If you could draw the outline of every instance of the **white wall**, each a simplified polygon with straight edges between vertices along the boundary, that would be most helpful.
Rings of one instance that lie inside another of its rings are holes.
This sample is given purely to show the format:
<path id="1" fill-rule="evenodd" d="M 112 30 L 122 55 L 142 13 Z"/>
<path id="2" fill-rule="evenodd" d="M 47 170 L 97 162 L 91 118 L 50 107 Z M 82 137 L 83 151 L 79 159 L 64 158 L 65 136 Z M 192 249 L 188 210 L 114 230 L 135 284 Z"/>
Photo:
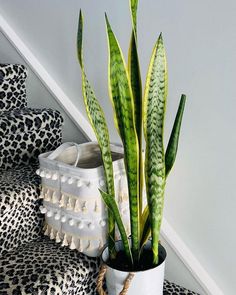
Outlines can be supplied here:
<path id="1" fill-rule="evenodd" d="M 2 33 L 0 33 L 0 63 L 16 63 L 25 64 L 28 70 L 28 77 L 26 82 L 27 84 L 27 98 L 29 107 L 39 108 L 48 107 L 59 110 L 64 118 L 64 124 L 62 128 L 63 130 L 63 141 L 72 141 L 80 143 L 85 142 L 86 140 L 82 133 L 78 129 L 61 107 L 55 100 L 53 97 L 42 84 L 41 82 L 24 61 L 21 56 L 17 53 L 16 49 L 12 46 Z"/>
<path id="2" fill-rule="evenodd" d="M 235 154 L 236 136 L 234 130 L 235 125 L 236 91 L 235 83 L 236 69 L 236 2 L 232 0 L 222 1 L 201 0 L 197 1 L 181 0 L 141 0 L 139 14 L 139 50 L 144 79 L 152 48 L 159 32 L 163 32 L 168 55 L 169 73 L 169 96 L 166 127 L 166 137 L 168 137 L 180 94 L 184 92 L 189 96 L 184 119 L 179 152 L 175 168 L 169 178 L 166 194 L 166 205 L 165 216 L 226 295 L 235 295 L 236 281 L 236 259 L 234 253 L 236 248 L 235 227 L 235 215 L 236 201 L 234 189 L 234 178 L 236 165 Z M 103 12 L 107 11 L 110 21 L 127 56 L 127 47 L 130 30 L 130 22 L 128 12 L 128 0 L 113 1 L 107 0 L 92 1 L 72 0 L 68 1 L 58 0 L 21 0 L 0 0 L 0 11 L 35 54 L 75 104 L 82 110 L 83 105 L 80 93 L 80 72 L 76 61 L 75 40 L 79 7 L 83 9 L 85 17 L 85 53 L 88 75 L 105 110 L 108 117 L 109 126 L 114 126 L 107 94 L 107 48 Z M 113 127 L 111 133 L 112 140 L 118 140 Z"/>

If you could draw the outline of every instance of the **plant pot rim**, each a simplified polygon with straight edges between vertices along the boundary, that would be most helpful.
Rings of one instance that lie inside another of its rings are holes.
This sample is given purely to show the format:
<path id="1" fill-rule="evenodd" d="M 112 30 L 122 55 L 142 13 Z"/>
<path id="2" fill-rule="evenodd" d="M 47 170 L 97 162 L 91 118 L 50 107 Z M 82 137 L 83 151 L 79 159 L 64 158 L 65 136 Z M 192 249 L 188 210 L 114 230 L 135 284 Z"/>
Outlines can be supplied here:
<path id="1" fill-rule="evenodd" d="M 130 273 L 131 272 L 136 273 L 147 272 L 155 269 L 159 267 L 165 262 L 167 255 L 167 253 L 164 247 L 164 246 L 159 243 L 159 255 L 162 259 L 161 263 L 159 263 L 155 266 L 152 266 L 147 269 L 143 270 L 124 270 L 111 266 L 106 262 L 107 260 L 102 257 L 105 255 L 105 251 L 109 250 L 108 249 L 108 245 L 106 244 L 103 248 L 100 256 L 101 258 L 102 263 L 109 267 L 110 268 L 115 270 L 118 271 L 126 273 Z M 150 248 L 147 246 L 151 245 L 151 240 L 149 239 L 145 245 L 144 247 L 146 248 Z M 123 240 L 117 240 L 115 243 L 116 245 L 123 242 L 121 241 Z"/>

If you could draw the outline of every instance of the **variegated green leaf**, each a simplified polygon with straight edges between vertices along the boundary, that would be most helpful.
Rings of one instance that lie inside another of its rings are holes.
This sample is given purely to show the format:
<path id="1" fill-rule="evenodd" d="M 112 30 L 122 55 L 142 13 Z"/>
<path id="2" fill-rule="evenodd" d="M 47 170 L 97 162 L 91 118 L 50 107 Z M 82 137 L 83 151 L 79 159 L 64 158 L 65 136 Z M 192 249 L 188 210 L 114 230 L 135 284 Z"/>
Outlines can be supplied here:
<path id="1" fill-rule="evenodd" d="M 77 54 L 80 65 L 82 69 L 82 75 L 84 71 L 83 60 L 83 17 L 82 12 L 80 9 L 79 19 L 77 35 Z"/>
<path id="2" fill-rule="evenodd" d="M 128 71 L 130 79 L 133 96 L 134 104 L 135 124 L 138 137 L 140 144 L 142 140 L 142 87 L 140 69 L 138 55 L 136 43 L 136 39 L 134 35 L 134 32 L 132 32 L 130 43 L 128 61 Z"/>
<path id="3" fill-rule="evenodd" d="M 106 193 L 99 189 L 100 192 L 104 202 L 105 202 L 106 205 L 112 213 L 114 217 L 118 228 L 120 233 L 123 244 L 124 249 L 126 256 L 129 260 L 132 265 L 133 263 L 133 261 L 131 252 L 129 242 L 124 225 L 121 218 L 118 207 L 114 198 L 113 198 Z"/>
<path id="4" fill-rule="evenodd" d="M 174 164 L 178 148 L 179 137 L 183 114 L 186 100 L 186 96 L 183 94 L 181 97 L 178 109 L 174 123 L 173 127 L 168 144 L 165 156 L 166 175 L 167 177 L 169 173 Z"/>
<path id="5" fill-rule="evenodd" d="M 135 124 L 139 142 L 139 162 L 140 166 L 139 173 L 139 191 L 140 217 L 142 213 L 142 202 L 143 204 L 142 196 L 143 176 L 142 153 L 142 86 L 140 68 L 138 55 L 137 44 L 137 32 L 136 23 L 137 13 L 138 1 L 130 0 L 130 7 L 132 22 L 132 30 L 129 49 L 128 62 L 128 71 L 130 79 L 132 89 L 134 104 Z"/>
<path id="6" fill-rule="evenodd" d="M 84 101 L 88 117 L 96 135 L 101 151 L 106 179 L 108 193 L 111 198 L 115 196 L 114 187 L 113 171 L 109 134 L 104 114 L 102 109 L 86 76 L 83 63 L 83 50 L 82 46 L 83 32 L 83 17 L 81 11 L 80 12 L 77 41 L 78 57 L 80 64 L 82 72 L 82 86 Z M 112 258 L 115 254 L 115 227 L 114 218 L 111 212 L 108 217 L 109 229 L 108 237 L 108 241 L 109 251 Z"/>
<path id="7" fill-rule="evenodd" d="M 136 36 L 137 19 L 137 14 L 138 0 L 130 0 L 130 7 L 132 19 L 132 23 L 133 29 L 135 33 Z"/>
<path id="8" fill-rule="evenodd" d="M 139 186 L 138 182 L 139 176 L 139 150 L 138 139 L 135 127 L 134 110 L 134 105 L 131 87 L 127 70 L 121 50 L 115 36 L 106 17 L 107 30 L 109 47 L 109 85 L 110 95 L 118 125 L 118 130 L 124 146 L 125 162 L 128 183 L 130 207 L 131 228 L 132 248 L 132 253 L 135 264 L 137 262 L 139 254 L 139 247 L 140 227 L 139 220 Z"/>
<path id="9" fill-rule="evenodd" d="M 165 159 L 163 141 L 163 131 L 165 110 L 167 91 L 167 71 L 165 50 L 163 43 L 162 36 L 160 35 L 153 51 L 147 77 L 144 99 L 144 132 L 146 143 L 145 172 L 147 196 L 148 200 L 152 239 L 153 261 L 156 265 L 158 262 L 158 245 L 162 215 L 164 198 L 165 178 Z"/>

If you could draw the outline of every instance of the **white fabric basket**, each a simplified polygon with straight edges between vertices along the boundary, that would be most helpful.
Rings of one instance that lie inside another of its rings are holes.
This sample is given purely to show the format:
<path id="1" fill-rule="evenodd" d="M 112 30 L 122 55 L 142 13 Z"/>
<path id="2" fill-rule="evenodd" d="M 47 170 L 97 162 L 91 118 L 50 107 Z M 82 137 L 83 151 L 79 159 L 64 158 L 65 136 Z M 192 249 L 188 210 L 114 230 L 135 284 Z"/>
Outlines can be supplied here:
<path id="1" fill-rule="evenodd" d="M 103 247 L 106 243 L 107 229 L 107 212 L 99 192 L 98 188 L 105 190 L 105 184 L 104 171 L 99 147 L 96 142 L 91 142 L 78 145 L 75 143 L 65 143 L 52 152 L 42 154 L 39 156 L 40 168 L 37 172 L 42 178 L 42 185 L 41 196 L 44 200 L 41 212 L 45 214 L 46 223 L 45 226 L 45 234 L 56 240 L 56 242 L 61 242 L 63 246 L 68 246 L 72 249 L 77 249 L 87 255 L 94 257 L 99 256 Z M 130 232 L 129 225 L 129 207 L 128 200 L 127 183 L 123 158 L 123 148 L 117 145 L 111 144 L 111 148 L 113 160 L 114 177 L 116 197 L 122 217 L 125 223 L 126 229 L 128 233 Z M 117 238 L 119 238 L 117 230 Z"/>

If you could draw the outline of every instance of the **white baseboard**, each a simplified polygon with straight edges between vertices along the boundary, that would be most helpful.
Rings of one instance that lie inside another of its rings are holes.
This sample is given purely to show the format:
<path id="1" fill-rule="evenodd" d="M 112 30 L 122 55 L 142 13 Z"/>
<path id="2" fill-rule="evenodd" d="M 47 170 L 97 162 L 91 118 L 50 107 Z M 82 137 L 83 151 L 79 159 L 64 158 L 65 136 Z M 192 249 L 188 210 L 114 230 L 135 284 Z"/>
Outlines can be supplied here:
<path id="1" fill-rule="evenodd" d="M 28 65 L 41 81 L 74 122 L 89 140 L 96 140 L 94 133 L 89 123 L 82 114 L 71 101 L 69 98 L 60 87 L 35 56 L 24 43 L 3 17 L 0 14 L 0 25 L 1 31 L 22 57 Z M 224 295 L 213 279 L 210 276 L 180 237 L 164 218 L 161 233 L 163 237 L 169 245 L 174 251 L 201 286 L 209 295 Z"/>

